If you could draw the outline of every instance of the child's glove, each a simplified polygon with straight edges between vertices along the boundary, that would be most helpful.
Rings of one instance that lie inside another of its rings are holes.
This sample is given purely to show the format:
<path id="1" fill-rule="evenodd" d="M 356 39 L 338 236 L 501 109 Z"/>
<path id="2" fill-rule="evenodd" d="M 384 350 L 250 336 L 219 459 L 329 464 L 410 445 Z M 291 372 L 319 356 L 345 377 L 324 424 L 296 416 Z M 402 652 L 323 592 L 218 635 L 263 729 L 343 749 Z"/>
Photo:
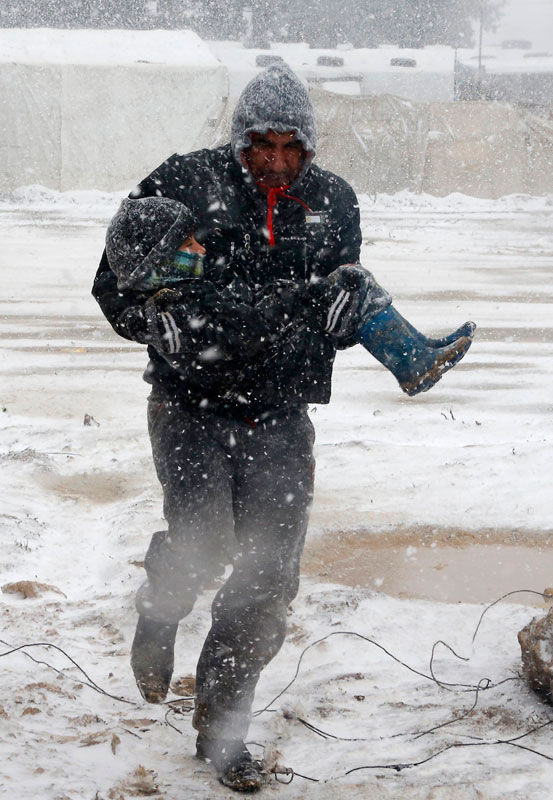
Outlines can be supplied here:
<path id="1" fill-rule="evenodd" d="M 163 310 L 168 306 L 177 303 L 182 300 L 183 296 L 181 291 L 179 289 L 166 287 L 161 289 L 154 294 L 151 299 L 158 310 Z"/>

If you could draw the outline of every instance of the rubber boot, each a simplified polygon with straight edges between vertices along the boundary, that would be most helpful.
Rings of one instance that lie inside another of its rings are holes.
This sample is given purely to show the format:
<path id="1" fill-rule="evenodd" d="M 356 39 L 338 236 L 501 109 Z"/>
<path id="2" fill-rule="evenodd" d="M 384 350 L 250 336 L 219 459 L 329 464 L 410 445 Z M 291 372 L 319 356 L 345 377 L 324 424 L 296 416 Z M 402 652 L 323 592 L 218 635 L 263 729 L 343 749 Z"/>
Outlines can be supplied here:
<path id="1" fill-rule="evenodd" d="M 410 396 L 427 391 L 439 381 L 444 374 L 461 360 L 471 345 L 475 327 L 474 323 L 467 322 L 452 334 L 441 339 L 429 340 L 419 332 L 391 305 L 386 309 L 365 322 L 358 333 L 358 341 L 395 376 L 402 390 Z M 455 335 L 461 331 L 460 337 Z"/>
<path id="2" fill-rule="evenodd" d="M 436 338 L 432 337 L 426 337 L 415 328 L 406 320 L 405 322 L 414 335 L 421 337 L 421 339 L 425 341 L 428 347 L 437 348 L 445 347 L 452 344 L 461 337 L 468 337 L 472 339 L 477 325 L 473 322 L 467 321 L 457 329 L 451 333 L 443 337 Z"/>
<path id="3" fill-rule="evenodd" d="M 174 646 L 178 624 L 166 625 L 157 621 L 139 615 L 136 631 L 131 650 L 131 664 L 138 688 L 144 699 L 150 703 L 162 703 L 166 698 L 173 672 L 174 662 Z"/>

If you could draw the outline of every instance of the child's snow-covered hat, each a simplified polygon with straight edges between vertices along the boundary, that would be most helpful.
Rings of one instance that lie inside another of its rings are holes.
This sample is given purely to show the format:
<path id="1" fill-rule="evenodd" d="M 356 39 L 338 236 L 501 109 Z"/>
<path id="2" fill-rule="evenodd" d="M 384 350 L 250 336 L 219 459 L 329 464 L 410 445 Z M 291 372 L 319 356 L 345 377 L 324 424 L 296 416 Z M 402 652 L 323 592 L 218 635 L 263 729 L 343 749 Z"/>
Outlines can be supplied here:
<path id="1" fill-rule="evenodd" d="M 108 227 L 106 235 L 106 250 L 110 266 L 117 277 L 118 289 L 140 289 L 149 284 L 152 275 L 163 276 L 164 265 L 171 263 L 183 242 L 193 233 L 197 226 L 197 221 L 188 207 L 177 201 L 161 197 L 149 197 L 136 199 L 125 198 Z"/>

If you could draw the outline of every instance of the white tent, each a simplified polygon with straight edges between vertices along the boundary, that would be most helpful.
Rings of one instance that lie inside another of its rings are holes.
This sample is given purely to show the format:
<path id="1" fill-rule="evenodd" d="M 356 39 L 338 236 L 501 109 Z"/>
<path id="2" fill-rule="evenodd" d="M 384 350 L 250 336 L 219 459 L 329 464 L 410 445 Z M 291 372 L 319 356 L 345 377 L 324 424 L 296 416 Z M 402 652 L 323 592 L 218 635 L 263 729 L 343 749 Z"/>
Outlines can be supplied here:
<path id="1" fill-rule="evenodd" d="M 237 97 L 248 81 L 263 68 L 256 63 L 260 59 L 264 64 L 272 57 L 281 57 L 311 87 L 317 87 L 343 94 L 379 95 L 392 94 L 417 102 L 451 102 L 454 98 L 455 51 L 450 47 L 436 46 L 413 50 L 390 45 L 373 48 L 332 50 L 311 48 L 304 43 L 288 43 L 272 42 L 270 51 L 246 48 L 238 42 L 213 41 L 209 43 L 212 50 L 229 69 L 230 97 Z"/>
<path id="2" fill-rule="evenodd" d="M 445 103 L 415 103 L 391 95 L 351 96 L 313 89 L 311 93 L 318 129 L 317 164 L 344 177 L 360 194 L 394 193 L 405 189 L 440 196 L 458 192 L 479 197 L 495 198 L 512 193 L 543 194 L 553 192 L 553 124 L 521 108 L 505 103 L 469 102 Z M 228 140 L 235 101 L 230 99 L 216 131 L 214 142 L 221 144 Z"/>
<path id="3" fill-rule="evenodd" d="M 0 158 L 2 165 L 1 190 L 6 191 L 25 184 L 40 183 L 58 190 L 96 188 L 110 191 L 130 187 L 172 152 L 186 152 L 198 145 L 198 136 L 212 118 L 216 120 L 228 91 L 227 71 L 192 31 L 155 31 L 19 29 L 2 29 L 0 33 Z"/>

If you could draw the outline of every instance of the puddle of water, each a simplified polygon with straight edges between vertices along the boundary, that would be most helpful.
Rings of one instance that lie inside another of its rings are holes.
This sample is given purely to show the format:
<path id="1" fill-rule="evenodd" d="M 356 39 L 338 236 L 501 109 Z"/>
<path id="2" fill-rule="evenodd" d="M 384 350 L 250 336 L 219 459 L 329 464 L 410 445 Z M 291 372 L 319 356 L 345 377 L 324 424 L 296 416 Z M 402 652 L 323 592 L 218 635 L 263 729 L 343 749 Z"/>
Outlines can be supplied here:
<path id="1" fill-rule="evenodd" d="M 388 537 L 382 544 L 379 536 L 364 534 L 342 534 L 335 537 L 326 535 L 311 541 L 306 549 L 303 567 L 303 573 L 350 586 L 361 586 L 374 589 L 396 597 L 407 597 L 452 603 L 457 602 L 488 603 L 509 592 L 520 589 L 531 589 L 541 592 L 553 585 L 553 547 L 542 543 L 531 546 L 499 543 L 449 545 L 439 541 L 421 544 L 415 537 L 410 541 L 404 537 L 395 546 Z M 546 607 L 547 603 L 539 597 L 529 594 L 518 594 L 509 599 L 510 602 Z"/>

